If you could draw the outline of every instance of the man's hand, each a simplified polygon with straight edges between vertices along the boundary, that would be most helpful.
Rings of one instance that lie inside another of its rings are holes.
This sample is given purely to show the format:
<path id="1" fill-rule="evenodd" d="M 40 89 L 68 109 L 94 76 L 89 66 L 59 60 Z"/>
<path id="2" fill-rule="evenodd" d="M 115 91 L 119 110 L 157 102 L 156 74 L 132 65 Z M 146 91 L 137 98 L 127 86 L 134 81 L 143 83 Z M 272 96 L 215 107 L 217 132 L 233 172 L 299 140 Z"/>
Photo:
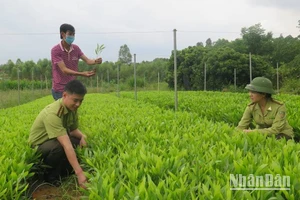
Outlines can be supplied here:
<path id="1" fill-rule="evenodd" d="M 86 138 L 88 137 L 82 133 L 79 129 L 76 129 L 72 131 L 71 130 L 70 135 L 79 139 L 80 141 L 79 143 L 80 147 L 88 146 L 87 145 Z"/>
<path id="2" fill-rule="evenodd" d="M 243 131 L 243 132 L 248 133 L 252 132 L 254 130 L 246 129 L 244 130 Z"/>
<path id="3" fill-rule="evenodd" d="M 82 76 L 89 77 L 94 76 L 95 75 L 95 71 L 93 70 L 91 71 L 87 71 L 81 72 Z"/>
<path id="4" fill-rule="evenodd" d="M 95 64 L 101 64 L 102 62 L 102 58 L 99 58 L 95 59 L 94 65 Z"/>
<path id="5" fill-rule="evenodd" d="M 76 173 L 79 186 L 83 188 L 83 189 L 87 189 L 85 185 L 85 184 L 87 181 L 86 177 L 83 172 L 82 170 L 80 171 L 82 172 Z"/>
<path id="6" fill-rule="evenodd" d="M 83 188 L 86 188 L 84 184 L 86 182 L 86 178 L 81 167 L 80 166 L 77 159 L 75 151 L 71 143 L 69 136 L 66 133 L 65 135 L 57 137 L 57 139 L 62 146 L 65 152 L 67 158 L 70 164 L 74 170 L 76 175 L 77 175 L 78 180 L 78 184 Z M 74 132 L 72 133 L 76 135 L 76 131 Z M 76 129 L 77 131 L 79 130 L 77 129 Z M 78 132 L 77 133 L 78 135 Z M 82 135 L 81 136 L 82 138 Z"/>
<path id="7" fill-rule="evenodd" d="M 85 140 L 85 136 L 82 136 L 80 140 L 80 144 L 79 144 L 81 148 L 84 147 L 88 146 L 87 145 L 87 142 Z"/>

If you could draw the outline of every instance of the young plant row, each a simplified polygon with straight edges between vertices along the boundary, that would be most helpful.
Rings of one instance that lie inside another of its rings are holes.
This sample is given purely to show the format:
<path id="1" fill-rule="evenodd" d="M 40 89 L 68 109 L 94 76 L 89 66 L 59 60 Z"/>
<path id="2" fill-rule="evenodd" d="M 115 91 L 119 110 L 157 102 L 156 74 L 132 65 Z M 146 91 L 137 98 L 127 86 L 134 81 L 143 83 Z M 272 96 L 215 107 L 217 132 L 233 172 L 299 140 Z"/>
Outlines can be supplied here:
<path id="1" fill-rule="evenodd" d="M 31 103 L 16 107 L 4 109 L 0 109 L 0 139 L 1 143 L 0 154 L 0 199 L 7 200 L 24 198 L 28 185 L 26 180 L 33 175 L 30 171 L 32 165 L 38 160 L 34 152 L 27 142 L 31 126 L 35 118 L 43 107 L 53 100 L 49 98 L 44 98 Z"/>
<path id="2" fill-rule="evenodd" d="M 247 105 L 251 102 L 247 93 L 242 93 L 217 92 L 190 91 L 188 92 L 178 92 L 178 111 L 186 111 L 196 113 L 199 117 L 214 121 L 215 122 L 225 122 L 233 126 L 237 126 Z M 279 101 L 285 103 L 287 109 L 287 113 L 288 121 L 294 129 L 296 136 L 300 138 L 300 97 L 296 95 L 290 95 L 283 94 L 279 95 L 273 95 L 274 99 Z M 158 106 L 162 108 L 174 110 L 174 92 L 166 91 L 162 91 L 158 92 L 139 92 L 137 97 L 139 101 L 151 103 Z M 123 92 L 120 97 L 126 98 L 130 98 L 134 99 L 134 93 L 130 92 Z"/>
<path id="3" fill-rule="evenodd" d="M 244 134 L 234 131 L 234 127 L 222 122 L 213 122 L 201 117 L 195 112 L 180 111 L 175 113 L 171 110 L 161 108 L 149 103 L 119 98 L 110 95 L 88 94 L 85 99 L 79 111 L 80 115 L 80 129 L 88 135 L 88 148 L 78 150 L 81 162 L 89 178 L 88 189 L 83 193 L 87 199 L 269 199 L 273 197 L 280 199 L 300 199 L 299 185 L 300 179 L 297 175 L 300 171 L 299 157 L 300 145 L 291 141 L 278 140 L 257 134 Z M 26 179 L 33 175 L 28 173 L 36 158 L 34 152 L 27 143 L 30 128 L 35 118 L 43 107 L 53 101 L 51 96 L 17 107 L 0 110 L 0 138 L 2 142 L 0 153 L 0 199 L 19 199 L 23 197 L 28 186 Z M 290 191 L 230 191 L 230 174 L 249 174 L 262 175 L 267 174 L 290 176 Z"/>
<path id="4" fill-rule="evenodd" d="M 139 102 L 129 99 L 121 99 L 107 95 L 98 95 L 94 94 L 86 97 L 80 112 L 81 116 L 81 128 L 88 136 L 89 148 L 80 151 L 81 158 L 88 173 L 89 180 L 88 189 L 85 194 L 88 199 L 269 199 L 273 197 L 284 199 L 300 199 L 299 185 L 300 178 L 296 175 L 300 172 L 300 165 L 298 161 L 300 145 L 291 141 L 277 140 L 273 138 L 266 138 L 262 135 L 256 134 L 244 134 L 234 131 L 234 127 L 222 122 L 214 122 L 201 118 L 195 113 L 180 111 L 176 113 L 170 110 L 165 110 L 151 104 Z M 289 191 L 230 191 L 230 174 L 252 174 L 259 175 L 272 174 L 275 178 L 276 174 L 290 176 L 291 183 Z"/>

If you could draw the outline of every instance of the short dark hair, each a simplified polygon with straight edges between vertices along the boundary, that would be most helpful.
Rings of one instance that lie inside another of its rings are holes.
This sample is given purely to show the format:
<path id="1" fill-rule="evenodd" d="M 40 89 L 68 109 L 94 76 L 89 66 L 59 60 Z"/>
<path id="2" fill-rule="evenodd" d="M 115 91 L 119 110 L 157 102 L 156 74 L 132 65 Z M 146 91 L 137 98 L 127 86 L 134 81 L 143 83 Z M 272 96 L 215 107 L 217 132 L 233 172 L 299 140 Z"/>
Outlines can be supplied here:
<path id="1" fill-rule="evenodd" d="M 272 99 L 272 94 L 261 92 L 256 92 L 263 95 L 264 94 L 265 94 L 267 99 Z"/>
<path id="2" fill-rule="evenodd" d="M 272 94 L 268 94 L 267 92 L 266 97 L 267 98 L 272 99 Z"/>
<path id="3" fill-rule="evenodd" d="M 62 39 L 61 32 L 67 33 L 65 32 L 70 31 L 74 33 L 75 33 L 75 28 L 70 24 L 65 23 L 61 25 L 60 28 L 60 39 Z"/>
<path id="4" fill-rule="evenodd" d="M 65 85 L 64 91 L 69 93 L 72 94 L 85 95 L 87 92 L 86 87 L 78 80 L 73 80 L 69 82 Z"/>

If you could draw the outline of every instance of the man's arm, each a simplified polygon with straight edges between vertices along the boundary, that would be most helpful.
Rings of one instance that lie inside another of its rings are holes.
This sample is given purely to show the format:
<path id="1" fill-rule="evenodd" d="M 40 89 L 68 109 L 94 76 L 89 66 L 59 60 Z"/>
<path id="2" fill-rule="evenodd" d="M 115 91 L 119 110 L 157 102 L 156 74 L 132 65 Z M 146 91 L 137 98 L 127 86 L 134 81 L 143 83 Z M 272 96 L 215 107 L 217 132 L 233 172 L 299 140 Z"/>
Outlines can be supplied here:
<path id="1" fill-rule="evenodd" d="M 243 130 L 248 129 L 250 124 L 252 120 L 252 116 L 251 111 L 249 107 L 250 106 L 247 106 L 243 114 L 242 118 L 239 123 L 237 127 L 236 128 L 236 129 Z"/>
<path id="2" fill-rule="evenodd" d="M 81 187 L 85 187 L 84 184 L 86 182 L 86 178 L 80 165 L 77 159 L 76 154 L 70 140 L 68 135 L 65 135 L 57 137 L 58 142 L 59 141 L 63 148 L 65 152 L 67 158 L 69 162 L 73 168 L 78 179 L 78 183 Z"/>
<path id="3" fill-rule="evenodd" d="M 83 134 L 79 129 L 76 129 L 72 131 L 71 130 L 70 135 L 79 139 L 80 139 L 80 147 L 83 147 L 87 145 L 86 140 L 85 142 L 86 137 L 87 136 Z"/>
<path id="4" fill-rule="evenodd" d="M 101 64 L 102 62 L 102 58 L 94 59 L 90 59 L 88 58 L 84 55 L 83 54 L 80 58 L 89 65 Z"/>
<path id="5" fill-rule="evenodd" d="M 92 71 L 80 72 L 72 70 L 68 68 L 67 67 L 64 62 L 61 56 L 60 51 L 60 50 L 58 51 L 55 46 L 51 51 L 51 57 L 52 63 L 57 64 L 62 72 L 65 74 L 69 75 L 78 76 L 84 76 L 89 77 L 94 75 L 95 73 Z"/>
<path id="6" fill-rule="evenodd" d="M 62 61 L 58 62 L 57 64 L 62 72 L 65 74 L 69 75 L 78 76 L 82 76 L 89 77 L 94 75 L 96 73 L 93 71 L 88 71 L 80 72 L 72 70 L 66 67 L 65 63 Z"/>

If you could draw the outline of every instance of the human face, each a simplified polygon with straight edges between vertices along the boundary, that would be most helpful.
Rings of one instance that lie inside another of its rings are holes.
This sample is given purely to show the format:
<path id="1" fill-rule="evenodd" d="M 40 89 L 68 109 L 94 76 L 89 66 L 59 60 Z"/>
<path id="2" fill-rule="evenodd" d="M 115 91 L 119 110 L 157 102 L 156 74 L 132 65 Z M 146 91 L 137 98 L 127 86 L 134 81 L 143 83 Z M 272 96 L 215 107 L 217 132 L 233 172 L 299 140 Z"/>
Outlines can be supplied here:
<path id="1" fill-rule="evenodd" d="M 65 32 L 67 33 L 61 32 L 63 38 L 65 38 L 67 36 L 75 36 L 75 32 L 69 31 Z"/>
<path id="2" fill-rule="evenodd" d="M 63 94 L 64 104 L 68 109 L 72 111 L 75 111 L 79 108 L 82 103 L 84 99 L 84 95 L 74 94 L 76 93 L 72 94 L 68 93 L 69 92 L 64 92 Z"/>
<path id="3" fill-rule="evenodd" d="M 265 99 L 266 95 L 264 94 L 253 91 L 249 91 L 249 95 L 252 102 L 254 103 L 258 103 Z"/>
<path id="4" fill-rule="evenodd" d="M 66 33 L 62 32 L 62 37 L 65 42 L 69 45 L 71 45 L 73 42 L 75 38 L 75 33 L 71 31 L 67 31 Z"/>

